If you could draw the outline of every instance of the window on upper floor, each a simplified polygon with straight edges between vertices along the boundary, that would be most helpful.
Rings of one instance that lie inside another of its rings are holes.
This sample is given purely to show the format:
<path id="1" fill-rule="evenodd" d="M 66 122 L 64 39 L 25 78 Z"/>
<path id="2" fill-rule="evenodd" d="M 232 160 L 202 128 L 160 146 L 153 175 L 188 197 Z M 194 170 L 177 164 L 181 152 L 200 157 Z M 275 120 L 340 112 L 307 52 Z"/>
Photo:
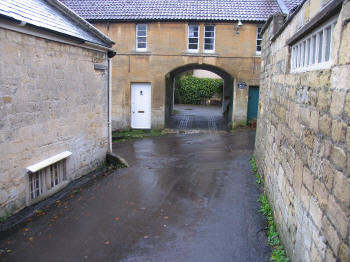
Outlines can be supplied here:
<path id="1" fill-rule="evenodd" d="M 322 69 L 329 68 L 331 64 L 331 59 L 333 31 L 337 20 L 336 18 L 333 18 L 316 29 L 291 47 L 291 72 L 300 72 L 312 70 L 318 70 Z"/>
<path id="2" fill-rule="evenodd" d="M 137 24 L 136 27 L 136 51 L 146 51 L 147 49 L 147 28 L 148 28 L 147 24 Z"/>
<path id="3" fill-rule="evenodd" d="M 193 52 L 198 52 L 199 48 L 199 34 L 200 32 L 199 25 L 188 25 L 188 51 Z"/>
<path id="4" fill-rule="evenodd" d="M 261 32 L 262 26 L 258 26 L 257 28 L 256 37 L 256 55 L 261 55 L 261 49 L 262 39 Z"/>
<path id="5" fill-rule="evenodd" d="M 205 25 L 204 28 L 204 52 L 214 52 L 215 50 L 215 26 L 213 25 Z"/>

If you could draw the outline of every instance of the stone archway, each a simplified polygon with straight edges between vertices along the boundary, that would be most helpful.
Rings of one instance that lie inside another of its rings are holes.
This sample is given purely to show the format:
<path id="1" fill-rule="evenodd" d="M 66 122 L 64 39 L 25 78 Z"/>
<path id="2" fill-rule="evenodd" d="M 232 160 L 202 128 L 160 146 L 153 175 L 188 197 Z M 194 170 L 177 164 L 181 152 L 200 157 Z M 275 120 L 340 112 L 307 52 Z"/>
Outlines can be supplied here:
<path id="1" fill-rule="evenodd" d="M 224 119 L 225 117 L 227 127 L 232 127 L 233 111 L 233 96 L 234 78 L 227 72 L 221 68 L 213 65 L 207 64 L 192 63 L 180 66 L 170 71 L 165 77 L 165 88 L 166 86 L 165 95 L 165 125 L 167 125 L 173 110 L 174 104 L 173 98 L 175 85 L 175 77 L 180 74 L 187 71 L 196 69 L 200 69 L 210 71 L 220 76 L 224 80 L 223 89 L 223 95 L 222 108 Z"/>

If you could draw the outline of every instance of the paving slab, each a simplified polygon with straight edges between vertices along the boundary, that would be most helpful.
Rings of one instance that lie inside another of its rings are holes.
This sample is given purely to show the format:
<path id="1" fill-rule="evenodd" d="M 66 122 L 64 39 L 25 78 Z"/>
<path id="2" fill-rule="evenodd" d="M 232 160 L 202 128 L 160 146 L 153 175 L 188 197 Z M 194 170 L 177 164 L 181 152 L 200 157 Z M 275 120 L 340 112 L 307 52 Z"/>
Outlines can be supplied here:
<path id="1" fill-rule="evenodd" d="M 177 104 L 173 106 L 176 113 L 169 117 L 169 120 L 167 124 L 167 128 L 173 129 L 186 130 L 211 130 L 209 131 L 225 130 L 227 126 L 227 122 L 224 117 L 222 113 L 222 108 L 219 106 L 192 105 L 185 105 Z"/>
<path id="2" fill-rule="evenodd" d="M 255 132 L 249 129 L 232 133 L 173 135 L 129 141 L 114 144 L 114 152 L 124 157 L 129 162 L 130 168 L 121 169 L 97 178 L 46 210 L 15 229 L 0 236 L 0 249 L 7 252 L 0 254 L 0 261 L 151 261 L 188 262 L 269 261 L 270 252 L 264 231 L 265 221 L 259 213 L 257 200 L 259 191 L 255 183 L 255 178 L 250 170 L 249 159 L 253 151 Z"/>

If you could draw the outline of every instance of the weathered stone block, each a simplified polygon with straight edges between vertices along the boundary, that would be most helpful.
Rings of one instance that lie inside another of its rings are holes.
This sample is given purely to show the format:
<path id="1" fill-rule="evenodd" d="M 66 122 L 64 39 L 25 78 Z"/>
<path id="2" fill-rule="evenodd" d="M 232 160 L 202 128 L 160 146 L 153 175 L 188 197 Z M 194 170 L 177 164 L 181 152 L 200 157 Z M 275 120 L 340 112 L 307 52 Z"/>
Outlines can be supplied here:
<path id="1" fill-rule="evenodd" d="M 319 112 L 317 110 L 313 110 L 312 112 L 311 110 L 310 125 L 311 129 L 315 132 L 318 132 L 319 122 Z"/>
<path id="2" fill-rule="evenodd" d="M 320 131 L 323 135 L 330 136 L 331 130 L 331 118 L 326 114 L 325 114 L 319 118 L 319 123 L 318 123 Z"/>
<path id="3" fill-rule="evenodd" d="M 326 159 L 327 158 L 330 156 L 333 144 L 332 141 L 324 139 L 322 141 L 323 152 L 320 152 L 320 155 L 324 158 Z"/>
<path id="4" fill-rule="evenodd" d="M 324 70 L 320 71 L 319 76 L 320 81 L 320 85 L 321 87 L 325 87 L 325 88 L 329 87 L 329 85 L 331 77 L 331 71 L 329 68 L 328 70 Z"/>
<path id="5" fill-rule="evenodd" d="M 300 116 L 299 116 L 301 120 L 305 123 L 306 126 L 309 126 L 310 122 L 310 109 L 307 107 L 301 107 L 300 110 Z"/>
<path id="6" fill-rule="evenodd" d="M 323 260 L 321 255 L 315 246 L 315 244 L 312 244 L 311 251 L 311 261 L 316 262 L 322 262 Z"/>
<path id="7" fill-rule="evenodd" d="M 333 188 L 335 198 L 341 202 L 344 206 L 345 208 L 350 206 L 350 183 L 349 178 L 345 177 L 345 175 L 341 172 L 336 171 L 335 173 L 334 180 L 334 190 Z M 350 210 L 348 210 L 347 215 L 350 216 Z"/>
<path id="8" fill-rule="evenodd" d="M 301 188 L 301 193 L 300 198 L 302 205 L 303 203 L 304 210 L 309 210 L 311 194 L 310 193 L 303 184 Z"/>
<path id="9" fill-rule="evenodd" d="M 307 87 L 298 87 L 296 93 L 296 102 L 300 104 L 308 104 L 309 102 L 309 88 Z"/>
<path id="10" fill-rule="evenodd" d="M 310 192 L 313 192 L 314 179 L 310 170 L 306 167 L 304 167 L 303 172 L 303 183 Z"/>
<path id="11" fill-rule="evenodd" d="M 331 152 L 331 159 L 338 169 L 343 170 L 345 169 L 346 165 L 346 156 L 344 150 L 341 148 L 333 145 Z"/>
<path id="12" fill-rule="evenodd" d="M 341 114 L 342 114 L 344 108 L 345 96 L 346 95 L 345 91 L 338 90 L 334 90 L 332 93 L 332 100 L 330 108 L 330 111 L 333 116 L 338 116 Z"/>
<path id="13" fill-rule="evenodd" d="M 322 112 L 328 112 L 328 111 L 330 107 L 331 96 L 331 92 L 328 88 L 324 88 L 318 92 L 317 105 L 317 109 Z"/>
<path id="14" fill-rule="evenodd" d="M 306 146 L 311 149 L 313 148 L 314 139 L 314 135 L 311 130 L 307 129 L 305 129 L 304 132 L 303 137 L 303 141 Z"/>
<path id="15" fill-rule="evenodd" d="M 300 197 L 300 193 L 302 182 L 303 163 L 298 156 L 295 160 L 295 165 L 293 179 L 293 188 L 295 193 L 297 197 Z"/>
<path id="16" fill-rule="evenodd" d="M 340 66 L 337 66 L 333 67 L 332 72 L 331 80 L 332 88 L 334 88 L 338 90 L 343 92 L 349 89 L 350 89 L 349 85 L 348 84 L 350 81 L 350 66 L 348 65 L 344 65 Z"/>
<path id="17" fill-rule="evenodd" d="M 327 248 L 325 260 L 327 262 L 336 262 L 336 259 L 333 252 L 330 248 Z"/>
<path id="18" fill-rule="evenodd" d="M 342 242 L 340 246 L 339 255 L 340 261 L 343 262 L 349 262 L 350 260 L 350 251 L 349 244 L 347 244 L 344 242 Z"/>
<path id="19" fill-rule="evenodd" d="M 334 142 L 344 142 L 345 140 L 346 127 L 347 127 L 346 123 L 343 122 L 338 120 L 333 120 L 332 123 L 332 138 Z"/>
<path id="20" fill-rule="evenodd" d="M 311 197 L 310 202 L 310 209 L 309 211 L 313 221 L 314 221 L 315 225 L 317 228 L 321 228 L 322 224 L 322 221 L 323 213 L 317 202 L 317 199 L 313 197 Z"/>
<path id="21" fill-rule="evenodd" d="M 328 200 L 327 208 L 326 213 L 327 214 L 334 225 L 338 233 L 344 238 L 346 237 L 349 220 L 346 215 L 345 213 L 335 200 L 334 197 L 330 196 Z"/>
<path id="22" fill-rule="evenodd" d="M 350 28 L 349 23 L 346 23 L 344 24 L 343 33 L 341 37 L 342 38 L 341 45 L 339 52 L 339 63 L 342 64 L 349 64 L 350 60 L 350 55 L 348 51 L 350 47 L 350 40 L 348 36 L 349 36 L 350 32 Z M 345 4 L 344 5 L 343 11 L 346 10 L 347 10 L 346 15 L 344 11 L 344 13 L 342 13 L 342 17 L 344 20 L 349 19 L 349 10 L 348 12 L 349 8 L 350 10 L 349 3 Z"/>
<path id="23" fill-rule="evenodd" d="M 347 158 L 347 169 L 345 173 L 346 176 L 349 177 L 350 177 L 350 153 L 348 149 Z"/>
<path id="24" fill-rule="evenodd" d="M 348 118 L 350 118 L 350 92 L 348 92 L 346 96 L 345 108 L 344 111 Z"/>
<path id="25" fill-rule="evenodd" d="M 314 196 L 316 197 L 317 201 L 319 204 L 321 209 L 326 209 L 328 200 L 328 196 L 329 192 L 327 190 L 325 185 L 318 179 L 317 178 L 314 182 Z"/>
<path id="26" fill-rule="evenodd" d="M 329 245 L 333 252 L 333 253 L 337 254 L 340 244 L 339 236 L 338 238 L 337 232 L 326 216 L 324 216 L 322 221 L 323 227 L 323 231 L 327 241 Z M 329 253 L 328 256 L 330 256 Z"/>

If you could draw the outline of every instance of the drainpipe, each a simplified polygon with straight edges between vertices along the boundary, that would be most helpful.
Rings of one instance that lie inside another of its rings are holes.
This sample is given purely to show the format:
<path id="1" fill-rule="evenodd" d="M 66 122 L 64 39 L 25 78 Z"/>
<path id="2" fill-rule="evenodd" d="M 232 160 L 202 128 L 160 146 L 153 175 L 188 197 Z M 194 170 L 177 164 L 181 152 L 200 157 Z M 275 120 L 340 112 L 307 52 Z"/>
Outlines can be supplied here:
<path id="1" fill-rule="evenodd" d="M 111 112 L 112 108 L 111 104 L 112 96 L 112 58 L 108 58 L 108 147 L 110 154 L 112 151 L 112 125 Z"/>
<path id="2" fill-rule="evenodd" d="M 108 54 L 108 150 L 111 154 L 112 152 L 112 59 L 116 54 L 117 53 L 113 51 L 109 51 Z"/>

